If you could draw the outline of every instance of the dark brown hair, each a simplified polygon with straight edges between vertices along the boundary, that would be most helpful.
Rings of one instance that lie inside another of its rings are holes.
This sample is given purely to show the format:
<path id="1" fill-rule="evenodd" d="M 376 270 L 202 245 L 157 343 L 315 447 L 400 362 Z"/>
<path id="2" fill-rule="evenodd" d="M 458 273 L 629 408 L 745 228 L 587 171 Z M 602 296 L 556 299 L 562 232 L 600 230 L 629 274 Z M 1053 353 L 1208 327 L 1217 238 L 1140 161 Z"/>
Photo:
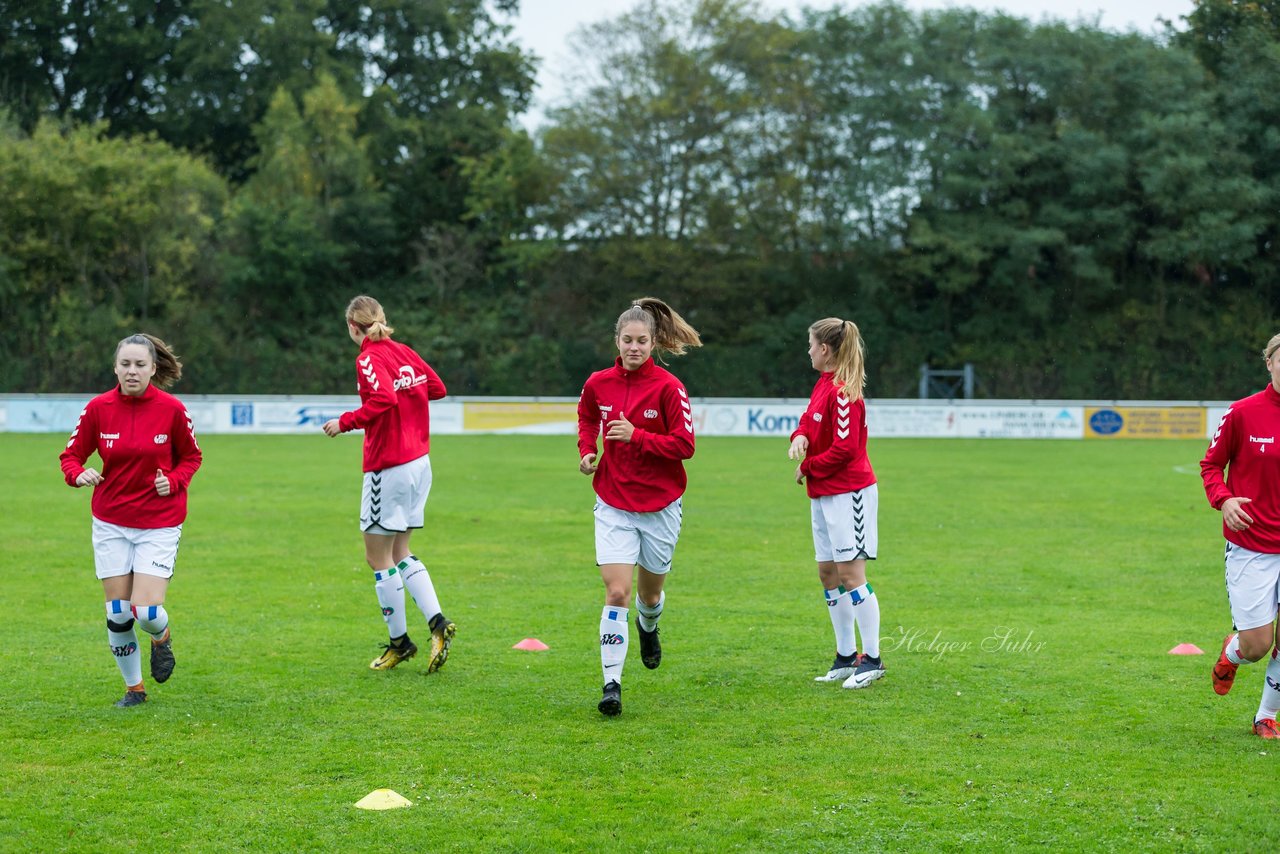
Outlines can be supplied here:
<path id="1" fill-rule="evenodd" d="M 118 359 L 121 348 L 126 345 L 141 345 L 147 349 L 156 369 L 152 382 L 161 388 L 168 388 L 182 376 L 182 363 L 168 345 L 159 338 L 146 333 L 135 333 L 119 341 L 113 359 Z"/>

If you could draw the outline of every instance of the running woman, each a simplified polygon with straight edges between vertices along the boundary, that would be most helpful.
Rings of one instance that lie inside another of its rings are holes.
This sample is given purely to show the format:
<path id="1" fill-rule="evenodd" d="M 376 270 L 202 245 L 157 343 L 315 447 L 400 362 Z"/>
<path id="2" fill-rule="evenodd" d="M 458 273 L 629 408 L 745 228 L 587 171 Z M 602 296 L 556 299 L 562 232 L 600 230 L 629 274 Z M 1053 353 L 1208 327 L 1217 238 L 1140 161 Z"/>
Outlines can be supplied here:
<path id="1" fill-rule="evenodd" d="M 695 437 L 689 399 L 683 384 L 672 374 L 654 363 L 653 352 L 682 356 L 689 347 L 702 346 L 698 332 L 663 301 L 649 297 L 637 300 L 619 316 L 614 330 L 618 356 L 611 368 L 593 373 L 585 383 L 578 405 L 579 469 L 585 475 L 593 475 L 596 560 L 606 590 L 600 624 L 600 645 L 604 687 L 598 710 L 609 717 L 621 714 L 621 678 L 629 643 L 628 616 L 634 567 L 639 569 L 635 603 L 641 659 L 647 669 L 658 668 L 662 655 L 657 626 L 665 604 L 664 586 L 681 529 L 681 498 L 688 482 L 682 461 L 693 456 Z M 603 445 L 598 450 L 597 441 L 603 431 Z"/>
<path id="2" fill-rule="evenodd" d="M 795 472 L 796 483 L 805 485 L 811 502 L 811 522 L 817 566 L 836 640 L 836 656 L 829 670 L 814 681 L 842 682 L 844 688 L 865 688 L 886 673 L 879 649 L 879 601 L 866 577 L 867 561 L 877 559 L 878 486 L 867 453 L 867 435 L 865 401 L 865 346 L 855 323 L 832 317 L 816 321 L 809 329 L 809 355 L 812 367 L 820 373 L 807 407 L 790 439 L 789 458 L 800 461 Z M 862 638 L 863 654 L 858 655 L 855 632 Z"/>
<path id="3" fill-rule="evenodd" d="M 1264 390 L 1236 402 L 1225 412 L 1201 463 L 1202 480 L 1211 507 L 1222 512 L 1225 547 L 1225 578 L 1234 631 L 1227 635 L 1211 675 L 1214 692 L 1223 696 L 1230 691 L 1239 665 L 1256 662 L 1271 653 L 1265 671 L 1260 704 L 1252 719 L 1252 732 L 1264 739 L 1280 738 L 1276 720 L 1280 707 L 1280 628 L 1277 624 L 1277 604 L 1280 599 L 1280 444 L 1280 333 L 1271 338 L 1262 353 L 1271 380 Z"/>
<path id="4" fill-rule="evenodd" d="M 141 332 L 118 342 L 114 360 L 117 387 L 88 401 L 59 460 L 65 481 L 72 487 L 93 487 L 91 502 L 93 552 L 97 579 L 102 581 L 105 600 L 108 642 L 127 689 L 115 705 L 126 709 L 147 701 L 135 623 L 150 636 L 150 674 L 157 684 L 168 680 L 175 667 L 168 614 L 163 603 L 173 574 L 183 524 L 186 518 L 188 486 L 203 461 L 190 416 L 179 399 L 163 391 L 182 376 L 182 364 L 162 340 Z M 84 464 L 95 451 L 102 461 L 101 472 Z"/>
<path id="5" fill-rule="evenodd" d="M 369 664 L 372 670 L 388 670 L 417 654 L 417 647 L 408 634 L 404 592 L 406 586 L 427 621 L 432 636 L 427 673 L 436 672 L 446 661 L 457 626 L 444 615 L 426 565 L 409 550 L 412 531 L 423 526 L 425 506 L 431 486 L 429 401 L 443 398 L 448 392 L 438 375 L 412 348 L 394 341 L 382 306 L 372 297 L 363 294 L 353 299 L 346 310 L 347 333 L 360 349 L 356 362 L 357 389 L 363 405 L 323 424 L 323 431 L 331 437 L 357 429 L 365 430 L 360 525 L 364 538 L 366 561 L 374 573 L 375 591 L 390 638 L 382 653 Z"/>

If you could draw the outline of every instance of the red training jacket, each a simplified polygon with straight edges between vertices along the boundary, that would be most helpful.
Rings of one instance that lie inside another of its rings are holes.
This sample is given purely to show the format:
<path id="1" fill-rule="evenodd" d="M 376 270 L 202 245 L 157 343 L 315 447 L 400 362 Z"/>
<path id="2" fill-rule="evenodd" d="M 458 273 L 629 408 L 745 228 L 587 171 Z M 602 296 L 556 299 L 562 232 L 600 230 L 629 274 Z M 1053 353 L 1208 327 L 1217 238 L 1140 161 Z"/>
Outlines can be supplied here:
<path id="1" fill-rule="evenodd" d="M 1280 553 L 1280 442 L 1280 394 L 1270 382 L 1264 390 L 1234 403 L 1224 415 L 1201 463 L 1202 478 L 1209 503 L 1218 511 L 1229 497 L 1246 497 L 1253 500 L 1241 507 L 1254 521 L 1245 531 L 1232 531 L 1223 524 L 1223 535 L 1226 540 L 1254 551 L 1273 554 Z"/>
<path id="2" fill-rule="evenodd" d="M 412 348 L 388 338 L 376 341 L 365 337 L 356 361 L 358 390 L 362 403 L 361 408 L 340 415 L 339 428 L 343 432 L 364 428 L 363 472 L 377 471 L 409 462 L 429 453 L 429 401 L 445 397 L 448 391 L 439 376 Z"/>
<path id="3" fill-rule="evenodd" d="M 187 515 L 187 494 L 190 481 L 202 463 L 202 454 L 195 437 L 192 421 L 182 401 L 151 384 L 139 396 L 125 395 L 119 387 L 91 399 L 79 417 L 59 461 L 67 484 L 74 486 L 89 456 L 96 451 L 102 459 L 102 482 L 92 489 L 91 512 L 100 521 L 125 527 L 150 529 L 182 525 Z M 171 495 L 159 496 L 154 485 L 157 469 L 163 471 L 170 481 Z"/>
<path id="4" fill-rule="evenodd" d="M 597 440 L 607 429 L 607 423 L 623 415 L 636 427 L 629 442 L 605 440 L 593 481 L 595 492 L 608 505 L 631 512 L 652 512 L 660 510 L 682 496 L 688 481 L 682 461 L 693 457 L 695 441 L 692 416 L 687 392 L 678 378 L 649 359 L 633 372 L 625 369 L 618 358 L 612 368 L 593 373 L 584 385 L 578 405 L 579 458 L 597 452 Z"/>
<path id="5" fill-rule="evenodd" d="M 797 428 L 791 435 L 791 441 L 802 434 L 810 440 L 808 450 L 799 470 L 806 476 L 806 490 L 810 498 L 857 491 L 877 482 L 866 451 L 868 434 L 866 423 L 865 401 L 861 398 L 851 401 L 833 385 L 833 372 L 823 372 L 815 385 L 808 405 Z"/>

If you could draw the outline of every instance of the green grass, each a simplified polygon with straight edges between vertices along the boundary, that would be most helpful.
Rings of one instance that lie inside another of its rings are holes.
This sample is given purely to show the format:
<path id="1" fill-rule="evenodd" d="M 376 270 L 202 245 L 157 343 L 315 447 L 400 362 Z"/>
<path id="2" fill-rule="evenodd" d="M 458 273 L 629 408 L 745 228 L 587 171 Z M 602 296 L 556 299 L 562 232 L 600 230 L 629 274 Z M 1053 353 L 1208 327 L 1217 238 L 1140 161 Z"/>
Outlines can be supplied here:
<path id="1" fill-rule="evenodd" d="M 703 439 L 690 465 L 684 531 L 669 584 L 662 669 L 646 672 L 632 649 L 620 719 L 596 713 L 600 676 L 596 637 L 603 590 L 593 563 L 590 482 L 577 473 L 573 437 L 437 437 L 427 526 L 414 540 L 459 631 L 448 666 L 428 678 L 421 658 L 385 674 L 366 669 L 385 635 L 357 532 L 360 441 L 348 438 L 208 436 L 169 599 L 179 669 L 140 709 L 113 709 L 123 685 L 106 647 L 101 587 L 92 575 L 87 491 L 64 487 L 56 462 L 64 437 L 0 434 L 3 601 L 0 851 L 98 851 L 1011 850 L 1274 850 L 1280 841 L 1271 802 L 1280 753 L 1248 732 L 1262 682 L 1261 667 L 1245 668 L 1228 698 L 1212 694 L 1208 669 L 1229 619 L 1222 583 L 1219 517 L 1205 503 L 1196 467 L 1204 442 L 872 441 L 881 494 L 881 557 L 869 571 L 881 601 L 887 677 L 864 692 L 811 682 L 829 662 L 834 641 L 812 562 L 807 499 L 792 481 L 785 440 Z M 412 809 L 366 813 L 352 804 L 381 786 L 414 800 Z M 1211 655 L 1179 658 L 1166 651 L 1189 640 Z M 551 645 L 545 654 L 510 649 L 529 635 Z"/>

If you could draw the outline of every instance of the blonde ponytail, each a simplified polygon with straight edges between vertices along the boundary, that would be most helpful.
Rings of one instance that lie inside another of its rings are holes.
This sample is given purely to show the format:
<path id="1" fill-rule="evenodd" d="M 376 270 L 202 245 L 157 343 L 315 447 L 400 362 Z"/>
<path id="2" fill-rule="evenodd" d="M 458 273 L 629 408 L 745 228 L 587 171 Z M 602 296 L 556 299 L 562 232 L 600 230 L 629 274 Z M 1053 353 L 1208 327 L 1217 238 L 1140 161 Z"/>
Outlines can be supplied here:
<path id="1" fill-rule="evenodd" d="M 383 308 L 377 300 L 367 295 L 361 295 L 352 299 L 346 310 L 346 318 L 348 322 L 354 325 L 370 340 L 378 341 L 390 338 L 395 329 L 388 325 Z"/>
<path id="2" fill-rule="evenodd" d="M 830 347 L 833 354 L 833 384 L 851 400 L 857 400 L 863 397 L 866 383 L 865 346 L 856 323 L 829 316 L 810 325 L 809 331 L 816 342 Z"/>

